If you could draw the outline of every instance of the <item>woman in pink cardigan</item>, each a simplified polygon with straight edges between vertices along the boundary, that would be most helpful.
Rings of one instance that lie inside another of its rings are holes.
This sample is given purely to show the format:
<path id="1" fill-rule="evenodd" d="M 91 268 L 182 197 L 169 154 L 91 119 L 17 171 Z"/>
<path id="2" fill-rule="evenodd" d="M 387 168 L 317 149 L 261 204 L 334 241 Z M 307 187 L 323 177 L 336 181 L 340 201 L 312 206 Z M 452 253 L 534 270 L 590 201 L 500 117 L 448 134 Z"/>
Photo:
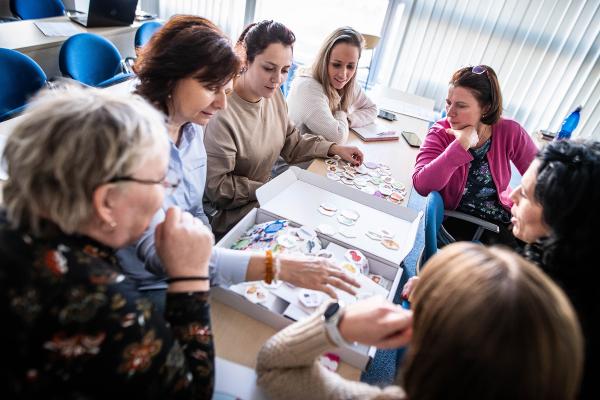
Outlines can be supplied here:
<path id="1" fill-rule="evenodd" d="M 500 243 L 516 246 L 516 242 L 509 229 L 511 201 L 510 196 L 511 160 L 522 175 L 537 154 L 537 147 L 522 126 L 514 120 L 502 118 L 502 97 L 497 77 L 493 69 L 485 65 L 478 66 L 462 68 L 455 72 L 450 81 L 446 103 L 447 117 L 431 127 L 417 157 L 413 178 L 413 186 L 419 194 L 426 196 L 433 191 L 440 192 L 446 209 L 461 211 L 496 224 L 501 228 L 499 236 L 486 230 L 481 239 L 484 243 Z M 456 219 L 449 219 L 443 224 L 457 240 L 470 240 L 477 226 Z"/>

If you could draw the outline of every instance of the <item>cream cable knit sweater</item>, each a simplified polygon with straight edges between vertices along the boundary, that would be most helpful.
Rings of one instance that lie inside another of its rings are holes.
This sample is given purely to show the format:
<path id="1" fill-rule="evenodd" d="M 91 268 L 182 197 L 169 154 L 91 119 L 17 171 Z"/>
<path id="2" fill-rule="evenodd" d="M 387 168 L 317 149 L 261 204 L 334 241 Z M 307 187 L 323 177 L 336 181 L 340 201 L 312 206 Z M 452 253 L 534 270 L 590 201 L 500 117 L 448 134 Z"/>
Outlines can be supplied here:
<path id="1" fill-rule="evenodd" d="M 297 322 L 284 329 L 269 339 L 262 348 L 258 355 L 257 365 L 258 383 L 272 399 L 306 400 L 313 399 L 405 399 L 406 395 L 402 388 L 395 386 L 389 386 L 383 389 L 360 382 L 346 380 L 337 374 L 328 370 L 318 363 L 317 358 L 324 352 L 333 348 L 327 336 L 322 318 L 324 309 L 321 309 L 305 320 Z"/>
<path id="2" fill-rule="evenodd" d="M 312 133 L 323 136 L 327 140 L 343 145 L 348 139 L 349 128 L 365 126 L 373 122 L 377 115 L 377 107 L 366 95 L 363 89 L 355 83 L 354 99 L 349 108 L 348 113 L 341 111 L 337 111 L 332 115 L 328 101 L 321 84 L 310 76 L 300 75 L 294 79 L 287 99 L 289 116 L 302 133 Z"/>

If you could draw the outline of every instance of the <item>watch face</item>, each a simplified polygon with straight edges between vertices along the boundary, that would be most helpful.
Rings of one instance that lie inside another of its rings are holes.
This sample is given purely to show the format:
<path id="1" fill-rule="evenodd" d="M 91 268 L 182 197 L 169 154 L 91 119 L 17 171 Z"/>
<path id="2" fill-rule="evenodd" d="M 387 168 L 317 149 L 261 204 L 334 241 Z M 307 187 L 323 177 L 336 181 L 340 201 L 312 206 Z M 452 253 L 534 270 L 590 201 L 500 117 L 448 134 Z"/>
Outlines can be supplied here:
<path id="1" fill-rule="evenodd" d="M 336 302 L 334 303 L 329 304 L 324 313 L 325 320 L 329 320 L 332 316 L 336 314 L 340 307 L 339 303 Z"/>

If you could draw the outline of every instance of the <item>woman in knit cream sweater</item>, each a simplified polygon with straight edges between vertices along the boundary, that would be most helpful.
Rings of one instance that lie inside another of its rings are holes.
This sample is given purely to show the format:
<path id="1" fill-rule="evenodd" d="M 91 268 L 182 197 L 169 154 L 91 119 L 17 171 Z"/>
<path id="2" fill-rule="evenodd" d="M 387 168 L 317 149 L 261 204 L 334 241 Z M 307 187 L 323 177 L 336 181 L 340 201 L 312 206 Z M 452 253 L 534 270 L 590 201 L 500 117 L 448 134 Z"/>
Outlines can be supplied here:
<path id="1" fill-rule="evenodd" d="M 268 340 L 259 353 L 257 365 L 258 381 L 272 399 L 512 399 L 574 399 L 577 395 L 583 364 L 583 340 L 575 312 L 564 293 L 542 271 L 513 252 L 499 248 L 462 242 L 449 245 L 435 255 L 426 265 L 412 296 L 413 313 L 381 299 L 373 298 L 353 304 L 345 309 L 332 302 L 306 320 L 291 325 Z M 411 343 L 402 367 L 402 387 L 394 385 L 383 388 L 346 380 L 326 369 L 316 361 L 320 354 L 334 347 L 346 346 L 348 342 L 358 342 L 383 348 L 394 348 Z"/>
<path id="2" fill-rule="evenodd" d="M 313 133 L 318 134 L 335 143 L 346 143 L 350 128 L 360 127 L 373 123 L 377 115 L 377 107 L 366 95 L 361 86 L 356 84 L 356 73 L 364 40 L 360 33 L 349 27 L 342 27 L 337 29 L 328 36 L 322 45 L 311 68 L 303 71 L 294 79 L 288 98 L 289 115 L 292 120 L 299 128 L 302 133 Z"/>

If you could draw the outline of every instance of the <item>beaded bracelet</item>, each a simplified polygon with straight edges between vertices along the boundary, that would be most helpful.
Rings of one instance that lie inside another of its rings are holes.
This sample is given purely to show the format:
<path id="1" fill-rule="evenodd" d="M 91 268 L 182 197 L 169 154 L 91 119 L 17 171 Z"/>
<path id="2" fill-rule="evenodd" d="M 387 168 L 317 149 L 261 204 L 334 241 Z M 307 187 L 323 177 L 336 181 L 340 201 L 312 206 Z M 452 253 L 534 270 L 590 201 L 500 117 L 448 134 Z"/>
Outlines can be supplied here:
<path id="1" fill-rule="evenodd" d="M 273 255 L 271 250 L 266 250 L 265 255 L 265 276 L 264 280 L 267 284 L 271 284 L 273 280 Z"/>

